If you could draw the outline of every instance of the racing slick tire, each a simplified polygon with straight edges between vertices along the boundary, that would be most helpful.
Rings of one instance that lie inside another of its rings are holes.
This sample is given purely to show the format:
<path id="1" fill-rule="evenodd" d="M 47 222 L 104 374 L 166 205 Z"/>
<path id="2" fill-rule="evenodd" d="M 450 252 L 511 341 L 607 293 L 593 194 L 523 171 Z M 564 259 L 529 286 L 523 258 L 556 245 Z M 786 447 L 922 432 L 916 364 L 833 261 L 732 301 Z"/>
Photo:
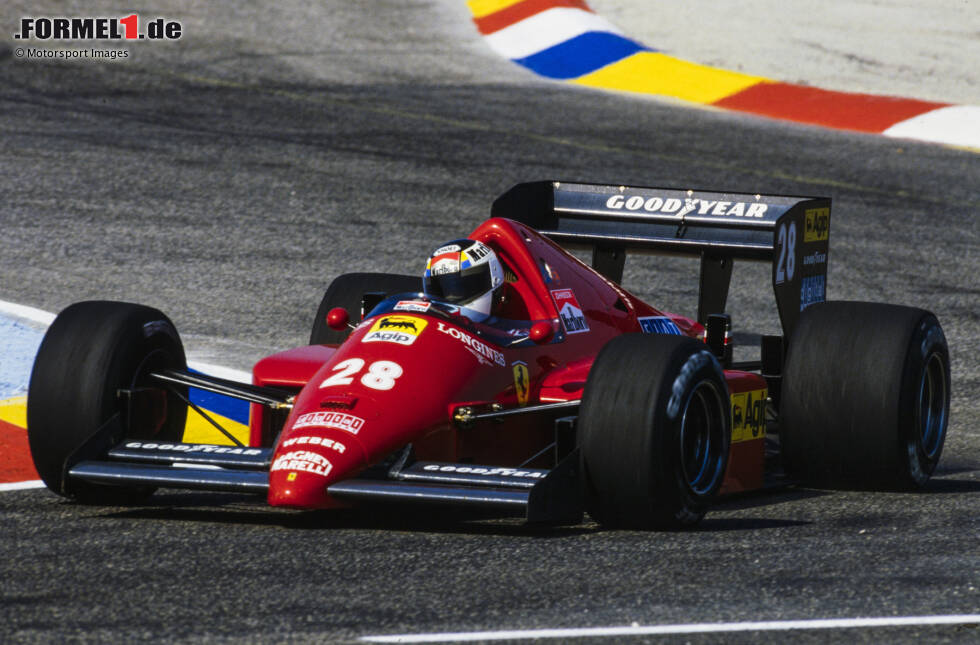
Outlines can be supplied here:
<path id="1" fill-rule="evenodd" d="M 146 375 L 153 370 L 187 368 L 181 341 L 171 321 L 158 310 L 136 304 L 102 301 L 88 301 L 73 304 L 60 313 L 46 332 L 36 357 L 29 383 L 27 410 L 27 435 L 35 467 L 47 487 L 58 494 L 83 503 L 102 504 L 122 504 L 137 501 L 152 493 L 155 488 L 99 485 L 70 479 L 66 473 L 97 438 L 114 445 L 126 438 L 151 438 L 165 442 L 179 442 L 184 431 L 187 408 L 175 392 L 160 390 L 147 390 L 151 404 L 140 410 L 128 410 L 120 391 L 145 387 Z M 118 423 L 110 423 L 118 413 Z"/>
<path id="2" fill-rule="evenodd" d="M 326 324 L 326 316 L 331 309 L 341 307 L 346 310 L 351 321 L 359 322 L 362 318 L 361 309 L 363 294 L 373 292 L 382 292 L 388 295 L 406 292 L 421 292 L 423 282 L 419 276 L 377 273 L 351 273 L 341 275 L 334 279 L 328 287 L 319 305 L 313 325 L 309 344 L 338 344 L 343 342 L 349 334 L 348 330 L 335 331 Z"/>
<path id="3" fill-rule="evenodd" d="M 721 366 L 704 344 L 692 338 L 670 335 L 626 334 L 607 343 L 596 358 L 587 379 L 577 423 L 576 439 L 581 455 L 586 508 L 593 519 L 608 527 L 676 529 L 699 523 L 721 486 L 728 461 L 730 437 L 730 397 Z"/>
<path id="4" fill-rule="evenodd" d="M 780 439 L 783 462 L 788 474 L 805 484 L 833 488 L 906 490 L 923 487 L 939 462 L 946 434 L 950 399 L 949 351 L 943 331 L 934 314 L 921 309 L 888 304 L 855 302 L 828 302 L 810 306 L 802 313 L 789 344 L 783 377 Z"/>

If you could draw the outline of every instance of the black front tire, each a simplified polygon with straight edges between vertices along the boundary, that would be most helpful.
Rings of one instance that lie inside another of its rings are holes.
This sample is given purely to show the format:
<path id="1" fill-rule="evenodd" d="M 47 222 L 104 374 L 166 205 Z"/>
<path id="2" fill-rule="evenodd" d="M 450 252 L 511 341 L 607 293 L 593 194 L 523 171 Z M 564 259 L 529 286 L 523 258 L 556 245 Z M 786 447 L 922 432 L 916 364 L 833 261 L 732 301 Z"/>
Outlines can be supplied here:
<path id="1" fill-rule="evenodd" d="M 693 525 L 701 520 L 722 484 L 728 460 L 731 431 L 729 395 L 722 368 L 704 344 L 690 338 L 668 335 L 629 334 L 611 340 L 600 352 L 589 373 L 577 423 L 577 441 L 582 460 L 587 511 L 601 524 L 612 527 L 675 529 Z"/>
<path id="2" fill-rule="evenodd" d="M 922 487 L 933 473 L 940 458 L 946 435 L 950 400 L 949 348 L 936 316 L 922 309 L 887 304 L 856 302 L 826 302 L 805 309 L 789 344 L 783 379 L 780 442 L 786 472 L 804 483 L 822 487 L 891 490 L 908 490 Z"/>
<path id="3" fill-rule="evenodd" d="M 36 357 L 29 383 L 27 410 L 28 441 L 35 467 L 47 487 L 58 494 L 84 503 L 111 504 L 133 502 L 153 492 L 153 488 L 105 486 L 71 480 L 66 473 L 81 448 L 118 413 L 120 424 L 114 426 L 124 435 L 110 437 L 113 443 L 127 438 L 152 438 L 167 442 L 181 441 L 188 409 L 175 393 L 159 389 L 146 399 L 155 402 L 151 410 L 131 414 L 119 392 L 145 386 L 147 374 L 156 369 L 186 369 L 186 360 L 180 339 L 170 320 L 158 310 L 136 304 L 100 301 L 74 303 L 60 313 L 45 334 Z M 139 427 L 130 427 L 129 419 L 140 419 Z"/>
<path id="4" fill-rule="evenodd" d="M 419 276 L 377 273 L 352 273 L 339 276 L 332 281 L 325 292 L 317 311 L 310 338 L 310 344 L 341 344 L 350 332 L 346 330 L 333 330 L 326 324 L 326 316 L 331 309 L 341 307 L 346 310 L 351 321 L 360 322 L 362 314 L 361 309 L 362 300 L 364 293 L 379 292 L 389 295 L 406 292 L 421 292 L 423 282 Z"/>

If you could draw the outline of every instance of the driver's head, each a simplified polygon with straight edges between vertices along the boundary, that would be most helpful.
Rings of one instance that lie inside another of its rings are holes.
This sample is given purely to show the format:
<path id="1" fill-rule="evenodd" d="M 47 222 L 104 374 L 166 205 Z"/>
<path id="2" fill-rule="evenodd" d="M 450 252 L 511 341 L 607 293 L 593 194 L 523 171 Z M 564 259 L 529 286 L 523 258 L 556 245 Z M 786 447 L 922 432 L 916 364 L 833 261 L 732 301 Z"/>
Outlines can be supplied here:
<path id="1" fill-rule="evenodd" d="M 459 239 L 444 244 L 435 250 L 428 259 L 423 277 L 424 292 L 428 296 L 479 312 L 485 316 L 490 315 L 496 293 L 504 283 L 504 272 L 496 253 L 481 242 L 468 239 Z"/>

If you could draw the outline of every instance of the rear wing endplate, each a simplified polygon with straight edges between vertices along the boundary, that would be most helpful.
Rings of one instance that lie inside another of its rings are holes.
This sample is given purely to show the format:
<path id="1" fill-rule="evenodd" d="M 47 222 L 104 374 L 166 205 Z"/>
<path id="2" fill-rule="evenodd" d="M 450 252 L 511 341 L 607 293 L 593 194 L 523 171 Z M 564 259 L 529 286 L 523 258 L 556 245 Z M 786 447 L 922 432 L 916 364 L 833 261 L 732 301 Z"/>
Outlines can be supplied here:
<path id="1" fill-rule="evenodd" d="M 734 259 L 771 262 L 772 282 L 784 336 L 789 338 L 801 311 L 809 305 L 825 300 L 831 202 L 829 198 L 801 197 L 542 181 L 517 184 L 493 202 L 491 215 L 520 221 L 564 246 L 592 248 L 594 268 L 609 279 L 621 283 L 627 251 L 697 256 L 701 261 L 698 319 L 703 325 L 709 314 L 724 312 Z"/>

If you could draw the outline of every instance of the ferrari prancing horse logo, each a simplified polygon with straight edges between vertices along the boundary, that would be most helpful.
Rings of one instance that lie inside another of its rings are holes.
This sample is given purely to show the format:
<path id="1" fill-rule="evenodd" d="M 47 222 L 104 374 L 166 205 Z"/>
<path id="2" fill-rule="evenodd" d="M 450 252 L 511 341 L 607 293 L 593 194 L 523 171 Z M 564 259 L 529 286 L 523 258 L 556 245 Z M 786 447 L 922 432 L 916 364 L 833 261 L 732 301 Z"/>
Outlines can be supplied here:
<path id="1" fill-rule="evenodd" d="M 525 362 L 517 361 L 512 364 L 515 388 L 519 406 L 524 406 L 527 404 L 529 397 L 530 384 L 529 379 L 529 371 Z"/>

